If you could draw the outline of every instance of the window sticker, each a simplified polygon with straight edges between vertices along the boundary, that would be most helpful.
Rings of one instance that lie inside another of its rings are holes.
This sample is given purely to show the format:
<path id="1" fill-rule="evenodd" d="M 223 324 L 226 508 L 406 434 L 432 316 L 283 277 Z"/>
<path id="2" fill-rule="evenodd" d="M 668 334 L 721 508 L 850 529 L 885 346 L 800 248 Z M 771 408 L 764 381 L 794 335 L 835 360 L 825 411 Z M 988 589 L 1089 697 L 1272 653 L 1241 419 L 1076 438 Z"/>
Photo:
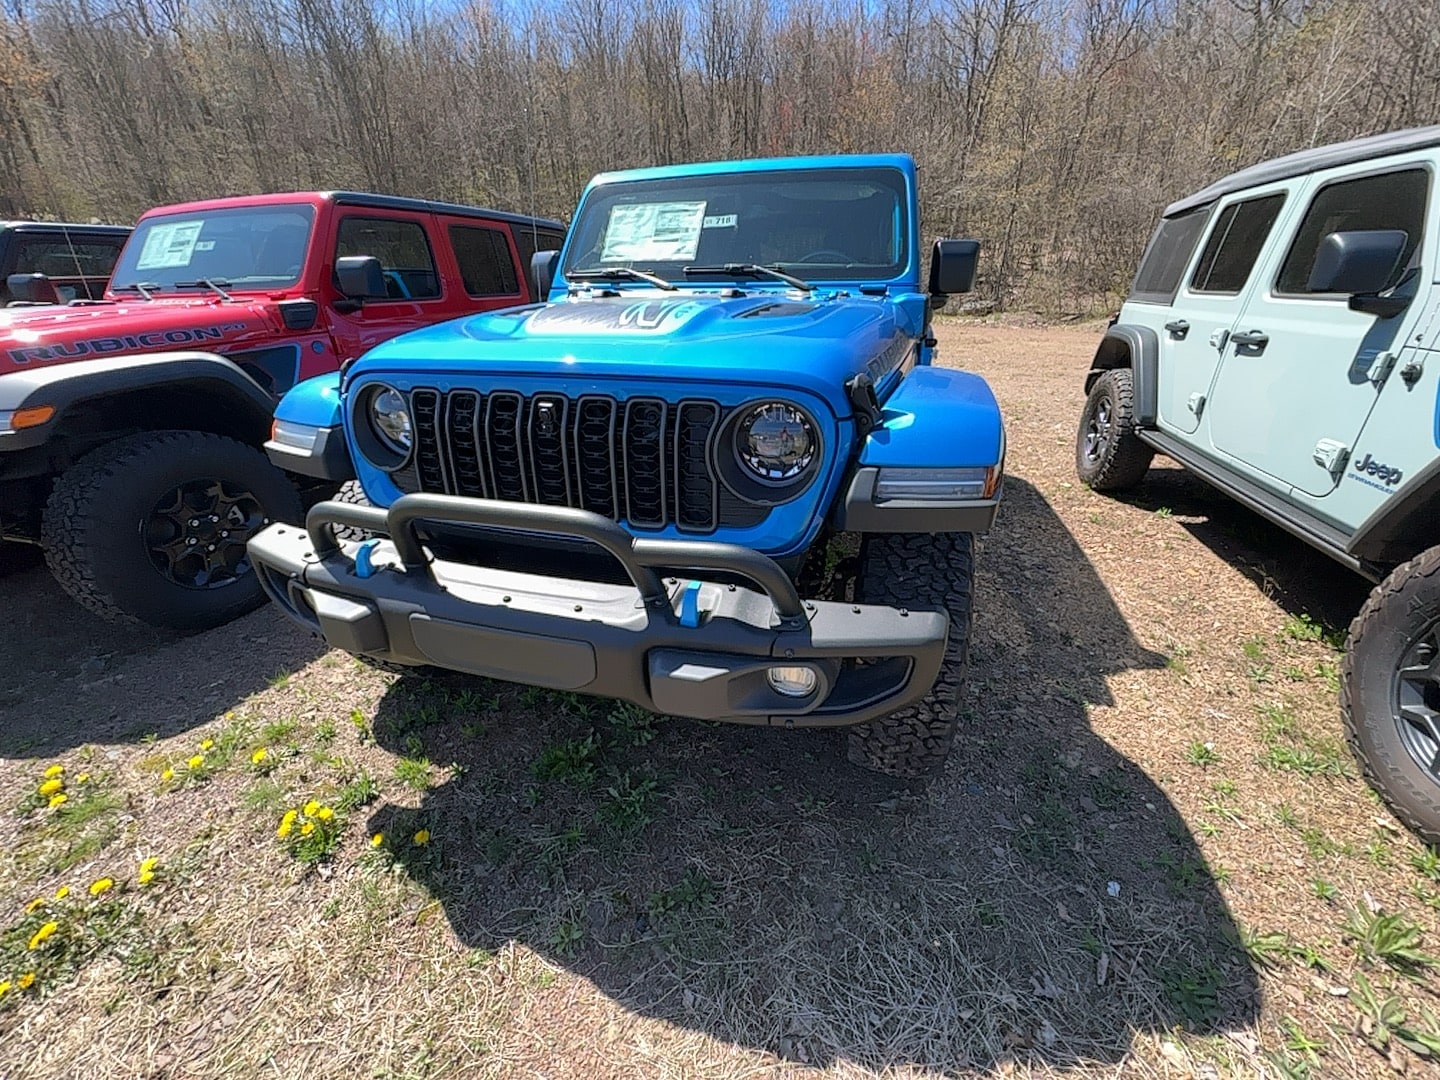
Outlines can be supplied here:
<path id="1" fill-rule="evenodd" d="M 614 206 L 611 210 L 600 257 L 602 262 L 639 260 L 678 261 L 693 259 L 696 253 L 706 205 L 704 201 Z"/>
<path id="2" fill-rule="evenodd" d="M 143 270 L 184 267 L 189 265 L 204 223 L 203 220 L 156 224 L 150 228 L 136 266 L 136 270 Z"/>
<path id="3" fill-rule="evenodd" d="M 738 215 L 734 214 L 704 216 L 702 228 L 706 229 L 719 228 L 732 228 L 737 227 L 738 221 Z"/>

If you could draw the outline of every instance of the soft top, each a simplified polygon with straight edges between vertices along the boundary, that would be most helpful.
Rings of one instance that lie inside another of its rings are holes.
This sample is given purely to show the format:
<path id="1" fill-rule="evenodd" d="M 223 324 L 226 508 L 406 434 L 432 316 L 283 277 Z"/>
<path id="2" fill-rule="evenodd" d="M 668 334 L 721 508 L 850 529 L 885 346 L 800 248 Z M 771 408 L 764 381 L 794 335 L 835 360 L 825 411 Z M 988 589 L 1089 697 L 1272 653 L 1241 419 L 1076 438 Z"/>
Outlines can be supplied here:
<path id="1" fill-rule="evenodd" d="M 1440 125 L 1391 132 L 1304 150 L 1258 163 L 1221 179 L 1201 190 L 1168 206 L 1162 215 L 1167 218 L 1205 205 L 1232 192 L 1337 166 L 1440 144 Z"/>

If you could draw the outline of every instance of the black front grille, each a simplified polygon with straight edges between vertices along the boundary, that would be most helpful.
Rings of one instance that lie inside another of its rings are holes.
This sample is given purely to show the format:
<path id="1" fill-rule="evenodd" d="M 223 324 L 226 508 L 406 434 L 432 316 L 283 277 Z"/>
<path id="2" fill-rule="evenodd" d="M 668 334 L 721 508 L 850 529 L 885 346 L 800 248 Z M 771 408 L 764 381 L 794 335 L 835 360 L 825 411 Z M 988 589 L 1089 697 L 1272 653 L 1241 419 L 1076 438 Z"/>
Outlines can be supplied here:
<path id="1" fill-rule="evenodd" d="M 723 492 L 712 466 L 712 444 L 725 416 L 715 402 L 690 400 L 674 403 L 645 396 L 624 400 L 592 394 L 575 398 L 549 393 L 525 397 L 515 392 L 416 389 L 410 394 L 416 449 L 403 474 L 392 474 L 402 488 L 419 491 L 582 508 L 643 529 L 675 526 L 684 531 L 711 532 L 720 526 L 747 527 L 762 521 L 767 508 L 744 503 Z"/>

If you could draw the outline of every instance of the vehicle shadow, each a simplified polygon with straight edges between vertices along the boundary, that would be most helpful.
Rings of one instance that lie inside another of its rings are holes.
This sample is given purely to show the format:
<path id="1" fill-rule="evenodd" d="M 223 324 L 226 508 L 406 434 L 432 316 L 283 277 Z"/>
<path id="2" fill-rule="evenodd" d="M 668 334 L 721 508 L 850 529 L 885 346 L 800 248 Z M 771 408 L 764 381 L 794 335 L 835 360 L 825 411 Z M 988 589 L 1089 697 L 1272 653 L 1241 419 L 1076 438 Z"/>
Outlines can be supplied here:
<path id="1" fill-rule="evenodd" d="M 1309 617 L 1336 634 L 1343 635 L 1373 587 L 1366 579 L 1179 467 L 1152 467 L 1141 486 L 1121 496 L 1128 504 L 1151 511 L 1166 509 L 1189 533 L 1252 581 L 1260 590 L 1293 617 Z"/>
<path id="2" fill-rule="evenodd" d="M 50 756 L 82 744 L 133 740 L 153 733 L 163 738 L 207 721 L 250 694 L 265 687 L 278 670 L 293 671 L 324 653 L 325 645 L 288 622 L 270 604 L 235 622 L 186 639 L 104 622 L 78 606 L 61 591 L 39 558 L 8 560 L 0 577 L 10 629 L 6 642 L 6 663 L 0 673 L 0 757 Z"/>
<path id="3" fill-rule="evenodd" d="M 1002 521 L 978 555 L 977 614 L 965 725 L 945 774 L 927 788 L 870 775 L 846 763 L 839 734 L 790 732 L 658 719 L 615 703 L 520 689 L 506 684 L 405 677 L 391 685 L 373 717 L 376 740 L 396 753 L 456 764 L 450 780 L 425 792 L 418 808 L 380 807 L 369 821 L 400 865 L 439 901 L 459 942 L 488 951 L 516 941 L 583 977 L 625 1009 L 810 1066 L 846 1062 L 873 1069 L 914 1065 L 954 1074 L 1017 1059 L 1061 1067 L 1122 1060 L 1134 1034 L 1185 1026 L 1204 1033 L 1247 1023 L 1259 1010 L 1257 980 L 1236 942 L 1235 926 L 1193 837 L 1160 788 L 1089 728 L 1087 708 L 1113 702 L 1106 677 L 1165 663 L 1140 645 L 1074 539 L 1033 486 L 1010 479 Z"/>

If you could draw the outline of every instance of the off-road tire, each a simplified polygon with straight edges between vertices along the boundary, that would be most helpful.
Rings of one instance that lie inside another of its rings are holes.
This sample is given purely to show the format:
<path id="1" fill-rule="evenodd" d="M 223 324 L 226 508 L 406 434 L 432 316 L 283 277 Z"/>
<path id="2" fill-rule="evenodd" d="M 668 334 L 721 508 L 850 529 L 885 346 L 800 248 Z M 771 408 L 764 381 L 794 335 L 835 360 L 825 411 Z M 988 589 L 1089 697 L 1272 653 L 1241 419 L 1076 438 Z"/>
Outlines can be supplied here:
<path id="1" fill-rule="evenodd" d="M 1076 439 L 1076 470 L 1081 481 L 1094 490 L 1102 492 L 1122 491 L 1134 487 L 1144 478 L 1155 452 L 1135 434 L 1135 416 L 1133 374 L 1127 367 L 1105 371 L 1092 386 L 1080 419 Z M 1098 437 L 1094 427 L 1104 427 L 1106 434 Z"/>
<path id="2" fill-rule="evenodd" d="M 1394 570 L 1374 589 L 1350 627 L 1348 646 L 1341 670 L 1340 710 L 1347 739 L 1365 778 L 1398 819 L 1427 843 L 1440 845 L 1440 783 L 1433 771 L 1427 771 L 1406 746 L 1396 712 L 1399 665 L 1418 641 L 1433 638 L 1433 628 L 1440 619 L 1440 547 L 1433 547 Z"/>
<path id="3" fill-rule="evenodd" d="M 967 664 L 972 617 L 973 539 L 970 533 L 945 534 L 880 534 L 867 536 L 862 540 L 856 600 L 920 611 L 945 611 L 951 620 L 944 659 L 935 684 L 923 700 L 889 716 L 847 729 L 848 757 L 853 763 L 899 778 L 922 778 L 939 772 L 951 748 L 959 722 L 959 689 Z"/>
<path id="4" fill-rule="evenodd" d="M 88 610 L 111 622 L 146 625 L 169 631 L 192 633 L 218 626 L 261 605 L 266 597 L 253 570 L 216 589 L 189 589 L 166 577 L 152 564 L 141 530 L 160 498 L 174 487 L 191 481 L 218 478 L 242 485 L 252 494 L 270 521 L 301 522 L 301 502 L 293 485 L 259 450 L 230 438 L 194 431 L 144 432 L 122 438 L 90 451 L 57 479 L 45 508 L 42 523 L 42 544 L 49 569 L 64 591 Z"/>
<path id="5" fill-rule="evenodd" d="M 333 501 L 368 507 L 373 505 L 365 494 L 358 480 L 352 480 L 344 483 L 333 497 Z M 360 542 L 372 538 L 376 535 L 368 530 L 338 524 L 333 527 L 334 535 L 343 542 Z"/>

